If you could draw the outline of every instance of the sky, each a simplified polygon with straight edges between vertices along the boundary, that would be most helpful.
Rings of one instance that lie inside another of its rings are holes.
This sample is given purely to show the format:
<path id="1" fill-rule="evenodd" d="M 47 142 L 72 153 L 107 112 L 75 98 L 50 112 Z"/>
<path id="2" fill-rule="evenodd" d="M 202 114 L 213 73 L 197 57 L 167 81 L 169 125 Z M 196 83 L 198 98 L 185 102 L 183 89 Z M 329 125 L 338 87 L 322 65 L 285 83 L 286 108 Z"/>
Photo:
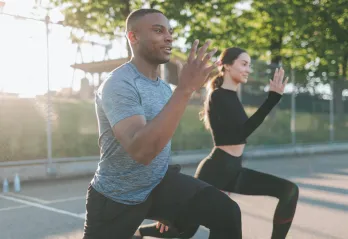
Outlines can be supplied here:
<path id="1" fill-rule="evenodd" d="M 0 13 L 0 92 L 18 93 L 23 97 L 30 97 L 47 92 L 48 87 L 47 64 L 46 27 L 43 22 L 28 20 L 21 20 L 8 16 L 4 15 Z M 76 44 L 72 44 L 69 38 L 71 29 L 57 25 L 51 27 L 49 38 L 49 74 L 50 90 L 56 90 L 72 86 L 75 90 L 79 88 L 79 80 L 85 76 L 84 72 L 76 70 L 75 74 L 70 65 L 75 63 L 77 48 Z M 43 9 L 34 11 L 35 0 L 5 0 L 6 3 L 2 11 L 8 14 L 33 17 L 32 11 L 36 13 L 35 18 L 43 19 L 45 12 Z M 100 46 L 93 47 L 89 44 L 81 45 L 84 62 L 92 61 L 92 57 L 96 60 L 103 60 L 104 52 L 104 48 Z M 123 40 L 113 41 L 113 48 L 109 53 L 109 57 L 114 59 L 127 56 L 127 52 L 125 46 L 126 42 L 124 38 Z M 62 20 L 63 16 L 57 11 L 52 11 L 50 15 L 53 22 Z M 79 54 L 77 58 L 77 63 L 82 62 Z"/>

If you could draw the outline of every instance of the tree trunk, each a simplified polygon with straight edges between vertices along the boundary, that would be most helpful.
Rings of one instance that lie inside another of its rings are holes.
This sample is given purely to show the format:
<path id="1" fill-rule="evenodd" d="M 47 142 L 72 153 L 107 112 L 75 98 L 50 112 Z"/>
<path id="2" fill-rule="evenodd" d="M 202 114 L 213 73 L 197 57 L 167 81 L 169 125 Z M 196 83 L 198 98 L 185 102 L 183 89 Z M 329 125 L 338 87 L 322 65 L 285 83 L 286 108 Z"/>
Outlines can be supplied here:
<path id="1" fill-rule="evenodd" d="M 156 0 L 152 1 L 150 1 L 150 8 L 152 9 L 153 8 L 158 4 Z"/>
<path id="2" fill-rule="evenodd" d="M 333 92 L 334 94 L 334 104 L 337 121 L 338 122 L 344 122 L 344 118 L 345 110 L 343 98 L 342 93 L 345 88 L 346 88 L 347 84 L 347 72 L 348 54 L 345 54 L 343 58 L 342 65 L 342 73 L 340 76 L 339 67 L 337 67 L 337 74 L 338 78 L 334 82 Z"/>
<path id="3" fill-rule="evenodd" d="M 272 79 L 273 77 L 273 73 L 275 70 L 275 68 L 279 68 L 279 66 L 281 62 L 281 57 L 280 53 L 282 45 L 282 33 L 280 33 L 277 39 L 273 39 L 271 40 L 270 49 L 271 53 L 271 57 Z M 271 121 L 275 120 L 276 112 L 276 108 L 278 108 L 277 106 L 270 112 L 269 116 Z M 289 74 L 288 72 L 287 74 Z"/>
<path id="4" fill-rule="evenodd" d="M 348 52 L 346 53 L 345 54 L 343 58 L 343 62 L 342 66 L 343 72 L 342 71 L 343 79 L 346 80 L 347 80 L 347 75 L 348 59 Z"/>
<path id="5" fill-rule="evenodd" d="M 280 67 L 279 66 L 279 65 L 281 62 L 281 55 L 280 53 L 282 45 L 282 39 L 283 35 L 281 32 L 278 37 L 278 39 L 272 39 L 271 42 L 270 46 L 271 56 L 271 62 L 272 66 Z"/>
<path id="6" fill-rule="evenodd" d="M 344 83 L 343 79 L 338 79 L 334 81 L 333 91 L 334 95 L 333 94 L 334 100 L 334 112 L 336 113 L 336 117 L 335 117 L 338 121 L 339 122 L 343 119 L 344 113 L 344 104 L 343 100 L 342 93 L 344 89 Z"/>

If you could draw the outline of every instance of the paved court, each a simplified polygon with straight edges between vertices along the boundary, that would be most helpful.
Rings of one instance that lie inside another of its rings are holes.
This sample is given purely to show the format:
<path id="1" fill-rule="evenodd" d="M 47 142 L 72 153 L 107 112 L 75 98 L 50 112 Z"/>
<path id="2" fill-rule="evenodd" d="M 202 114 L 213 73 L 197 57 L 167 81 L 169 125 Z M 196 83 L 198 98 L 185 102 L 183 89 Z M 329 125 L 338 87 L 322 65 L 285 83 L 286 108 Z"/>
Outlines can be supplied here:
<path id="1" fill-rule="evenodd" d="M 288 178 L 296 182 L 300 187 L 300 198 L 292 229 L 288 238 L 299 239 L 348 239 L 348 155 L 333 155 L 331 156 L 309 157 L 281 159 L 259 160 L 249 160 L 244 163 L 248 167 Z M 90 177 L 84 178 L 27 183 L 22 185 L 22 192 L 16 193 L 0 194 L 0 239 L 74 239 L 81 238 L 85 208 L 85 193 Z M 243 229 L 243 238 L 252 239 L 263 239 L 270 238 L 272 226 L 272 218 L 277 201 L 271 198 L 259 196 L 255 197 L 231 194 L 230 196 L 239 203 L 242 211 Z M 207 228 L 202 227 L 194 238 L 199 239 L 209 238 Z M 184 173 L 193 174 L 195 169 L 195 165 L 183 168 Z"/>

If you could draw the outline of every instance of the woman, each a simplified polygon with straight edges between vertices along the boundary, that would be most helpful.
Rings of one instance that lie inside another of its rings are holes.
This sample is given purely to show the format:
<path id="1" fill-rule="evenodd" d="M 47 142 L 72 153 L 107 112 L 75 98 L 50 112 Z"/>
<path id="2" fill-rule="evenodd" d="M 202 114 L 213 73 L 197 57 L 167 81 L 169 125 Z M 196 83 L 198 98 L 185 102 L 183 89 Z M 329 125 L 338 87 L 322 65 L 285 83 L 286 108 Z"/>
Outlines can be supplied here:
<path id="1" fill-rule="evenodd" d="M 290 227 L 295 213 L 299 192 L 298 186 L 287 180 L 271 175 L 246 168 L 242 166 L 242 156 L 247 139 L 258 127 L 263 122 L 265 118 L 279 101 L 284 91 L 287 79 L 283 83 L 284 71 L 282 68 L 276 69 L 273 80 L 270 81 L 270 85 L 268 97 L 257 111 L 249 118 L 246 114 L 241 103 L 238 98 L 237 93 L 238 86 L 247 82 L 247 79 L 250 72 L 250 56 L 242 49 L 234 47 L 223 51 L 220 57 L 220 72 L 207 86 L 207 95 L 203 110 L 201 115 L 207 129 L 211 132 L 213 140 L 215 146 L 209 156 L 202 160 L 197 169 L 195 176 L 196 177 L 224 191 L 246 195 L 261 195 L 274 197 L 279 200 L 274 214 L 273 223 L 272 239 L 285 239 Z M 167 227 L 162 224 L 141 227 L 138 232 L 143 236 L 154 236 L 164 238 L 178 237 L 183 238 L 191 238 L 199 227 L 189 225 L 185 228 L 178 222 L 176 230 Z M 156 229 L 160 226 L 160 230 Z"/>

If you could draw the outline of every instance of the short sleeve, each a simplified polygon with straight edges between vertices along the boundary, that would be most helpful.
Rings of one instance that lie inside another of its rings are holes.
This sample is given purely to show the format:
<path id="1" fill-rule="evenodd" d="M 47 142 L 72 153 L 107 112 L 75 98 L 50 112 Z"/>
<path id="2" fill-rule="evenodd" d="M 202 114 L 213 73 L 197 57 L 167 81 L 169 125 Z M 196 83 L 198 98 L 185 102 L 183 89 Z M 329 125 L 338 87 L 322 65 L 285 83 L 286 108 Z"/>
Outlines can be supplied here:
<path id="1" fill-rule="evenodd" d="M 120 121 L 129 117 L 136 115 L 144 115 L 144 111 L 142 106 L 140 97 L 134 85 L 132 85 L 130 81 L 121 76 L 114 74 L 105 84 L 101 92 L 101 101 L 104 112 L 110 123 L 112 127 Z"/>

